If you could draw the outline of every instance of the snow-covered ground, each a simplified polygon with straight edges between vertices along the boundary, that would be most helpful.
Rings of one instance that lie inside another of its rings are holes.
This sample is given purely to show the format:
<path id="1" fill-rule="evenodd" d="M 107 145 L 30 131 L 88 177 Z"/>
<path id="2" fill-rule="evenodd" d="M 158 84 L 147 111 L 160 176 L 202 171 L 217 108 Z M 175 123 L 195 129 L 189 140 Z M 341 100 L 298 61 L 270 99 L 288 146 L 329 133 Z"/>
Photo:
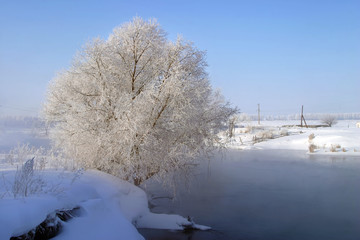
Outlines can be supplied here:
<path id="1" fill-rule="evenodd" d="M 87 171 L 82 174 L 77 173 L 46 170 L 34 172 L 32 179 L 36 180 L 35 184 L 39 184 L 40 190 L 26 196 L 14 197 L 12 188 L 16 170 L 1 171 L 0 198 L 0 239 L 8 239 L 12 236 L 18 236 L 28 232 L 45 220 L 48 215 L 58 210 L 71 209 L 75 207 L 80 207 L 80 215 L 67 222 L 62 222 L 63 228 L 60 234 L 54 238 L 58 240 L 81 239 L 117 239 L 144 239 L 135 228 L 149 228 L 183 230 L 185 226 L 191 226 L 200 229 L 207 230 L 205 226 L 197 225 L 178 215 L 154 214 L 149 211 L 146 193 L 141 189 L 129 183 L 107 174 L 95 170 Z"/>
<path id="2" fill-rule="evenodd" d="M 239 123 L 235 130 L 234 136 L 230 140 L 223 132 L 221 136 L 226 143 L 226 146 L 230 148 L 241 149 L 279 149 L 300 150 L 309 151 L 309 145 L 314 144 L 314 151 L 310 154 L 325 154 L 348 155 L 360 155 L 360 128 L 356 127 L 357 120 L 342 120 L 331 127 L 310 128 L 300 127 L 282 127 L 286 125 L 299 125 L 299 121 L 262 121 L 260 125 L 255 122 L 249 122 Z M 321 121 L 308 121 L 308 125 L 316 125 L 321 124 Z M 313 134 L 314 138 L 310 141 L 309 136 Z"/>

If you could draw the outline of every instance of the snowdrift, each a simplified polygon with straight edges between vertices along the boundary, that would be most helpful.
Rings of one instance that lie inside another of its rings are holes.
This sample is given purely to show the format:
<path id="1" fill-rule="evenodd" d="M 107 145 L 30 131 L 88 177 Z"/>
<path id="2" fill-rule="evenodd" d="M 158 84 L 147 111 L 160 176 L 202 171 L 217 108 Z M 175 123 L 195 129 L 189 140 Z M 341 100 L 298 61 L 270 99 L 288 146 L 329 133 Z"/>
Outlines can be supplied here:
<path id="1" fill-rule="evenodd" d="M 178 215 L 156 214 L 150 212 L 146 193 L 141 189 L 129 183 L 107 174 L 93 170 L 87 171 L 78 179 L 74 179 L 74 173 L 69 172 L 47 171 L 41 172 L 41 179 L 46 183 L 40 193 L 26 197 L 14 199 L 9 192 L 9 187 L 14 178 L 15 170 L 2 171 L 4 184 L 0 184 L 0 214 L 0 239 L 10 239 L 10 237 L 24 234 L 34 228 L 46 219 L 47 215 L 58 210 L 80 207 L 82 213 L 67 222 L 62 222 L 62 229 L 59 235 L 52 239 L 58 240 L 63 239 L 117 239 L 144 239 L 138 232 L 136 228 L 149 228 L 182 230 L 188 227 L 205 230 L 210 228 L 201 225 L 197 225 Z"/>

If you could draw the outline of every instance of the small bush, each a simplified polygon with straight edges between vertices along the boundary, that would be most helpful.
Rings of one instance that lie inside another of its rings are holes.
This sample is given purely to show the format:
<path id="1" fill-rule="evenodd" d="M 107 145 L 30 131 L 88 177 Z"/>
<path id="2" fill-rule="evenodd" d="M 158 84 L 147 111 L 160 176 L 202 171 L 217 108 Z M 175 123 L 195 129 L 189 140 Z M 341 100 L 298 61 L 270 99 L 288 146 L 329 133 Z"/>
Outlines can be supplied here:
<path id="1" fill-rule="evenodd" d="M 313 133 L 309 135 L 308 138 L 309 143 L 313 142 L 312 141 L 315 137 L 314 133 Z"/>
<path id="2" fill-rule="evenodd" d="M 259 137 L 265 140 L 266 139 L 273 139 L 274 137 L 274 133 L 271 131 L 262 131 L 264 132 L 260 132 L 259 136 L 261 136 Z"/>
<path id="3" fill-rule="evenodd" d="M 267 139 L 273 139 L 274 137 L 274 133 L 271 131 L 263 131 L 261 132 L 260 132 L 253 136 L 253 142 L 256 143 L 264 141 Z"/>
<path id="4" fill-rule="evenodd" d="M 15 175 L 15 179 L 12 187 L 12 191 L 14 198 L 18 197 L 18 196 L 22 197 L 26 197 L 30 195 L 41 191 L 45 184 L 43 180 L 39 177 L 35 176 L 34 171 L 34 158 L 31 159 L 26 161 L 20 169 L 18 168 Z"/>
<path id="5" fill-rule="evenodd" d="M 309 144 L 309 147 L 308 148 L 310 153 L 314 153 L 315 151 L 315 149 L 319 148 L 314 144 Z"/>
<path id="6" fill-rule="evenodd" d="M 54 168 L 65 170 L 75 170 L 75 166 L 71 160 L 67 158 L 60 152 L 54 151 L 53 149 L 47 150 L 43 148 L 37 148 L 31 147 L 28 144 L 20 145 L 12 150 L 7 154 L 6 159 L 10 164 L 17 166 L 14 181 L 6 181 L 3 176 L 3 183 L 6 189 L 6 194 L 14 198 L 21 197 L 27 197 L 30 195 L 41 193 L 46 193 L 50 192 L 56 194 L 61 193 L 62 191 L 59 186 L 50 184 L 44 181 L 42 177 L 42 171 L 49 165 Z M 74 181 L 82 174 L 75 173 Z"/>
<path id="7" fill-rule="evenodd" d="M 337 149 L 335 145 L 331 145 L 330 150 L 332 152 L 337 152 Z"/>
<path id="8" fill-rule="evenodd" d="M 43 155 L 44 153 L 44 149 L 42 148 L 35 148 L 28 145 L 30 144 L 22 144 L 24 145 L 19 145 L 11 150 L 5 157 L 6 161 L 12 165 L 17 164 L 23 165 L 26 160 L 33 157 L 34 156 L 39 157 Z"/>
<path id="9" fill-rule="evenodd" d="M 33 147 L 28 144 L 22 144 L 24 145 L 19 145 L 11 150 L 5 157 L 6 161 L 12 165 L 18 166 L 22 166 L 26 160 L 35 157 L 34 168 L 38 170 L 42 170 L 47 167 L 51 167 L 57 169 L 62 169 L 71 171 L 80 168 L 76 165 L 75 165 L 73 160 L 67 157 L 60 151 L 52 148 L 48 150 L 42 147 L 38 148 Z"/>
<path id="10" fill-rule="evenodd" d="M 253 131 L 253 126 L 247 126 L 244 131 L 244 133 L 252 133 Z"/>
<path id="11" fill-rule="evenodd" d="M 287 129 L 283 129 L 280 131 L 280 135 L 283 136 L 288 136 L 289 134 L 288 130 Z"/>
<path id="12" fill-rule="evenodd" d="M 344 148 L 342 148 L 343 153 L 344 152 L 346 152 L 348 151 Z"/>
<path id="13" fill-rule="evenodd" d="M 331 127 L 337 123 L 337 120 L 335 116 L 333 115 L 327 115 L 323 116 L 321 120 L 322 122 L 323 123 L 329 126 L 330 127 Z"/>

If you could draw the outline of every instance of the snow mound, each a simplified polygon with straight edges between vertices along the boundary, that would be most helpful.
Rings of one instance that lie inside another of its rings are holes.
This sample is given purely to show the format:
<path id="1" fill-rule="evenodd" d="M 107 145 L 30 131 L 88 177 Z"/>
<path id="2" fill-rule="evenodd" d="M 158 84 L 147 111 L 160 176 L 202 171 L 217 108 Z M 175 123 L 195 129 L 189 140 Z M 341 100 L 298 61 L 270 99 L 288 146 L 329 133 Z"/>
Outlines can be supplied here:
<path id="1" fill-rule="evenodd" d="M 82 209 L 82 214 L 66 222 L 62 222 L 63 228 L 60 234 L 53 239 L 59 240 L 64 239 L 106 239 L 113 240 L 124 239 L 128 240 L 135 239 L 144 239 L 138 232 L 136 228 L 150 228 L 180 230 L 190 227 L 196 229 L 206 230 L 210 228 L 204 226 L 198 225 L 187 219 L 177 215 L 157 214 L 151 213 L 148 207 L 148 202 L 146 194 L 143 190 L 127 182 L 102 172 L 94 170 L 90 170 L 85 172 L 81 177 L 74 182 L 72 179 L 73 174 L 53 171 L 44 171 L 42 175 L 44 181 L 57 186 L 57 191 L 39 193 L 35 196 L 28 197 L 19 199 L 15 199 L 5 194 L 7 190 L 5 185 L 0 184 L 0 196 L 4 196 L 0 201 L 0 239 L 10 239 L 11 236 L 18 236 L 28 232 L 46 219 L 46 215 L 59 209 L 79 207 Z M 11 182 L 14 173 L 10 171 L 2 171 L 5 181 Z"/>

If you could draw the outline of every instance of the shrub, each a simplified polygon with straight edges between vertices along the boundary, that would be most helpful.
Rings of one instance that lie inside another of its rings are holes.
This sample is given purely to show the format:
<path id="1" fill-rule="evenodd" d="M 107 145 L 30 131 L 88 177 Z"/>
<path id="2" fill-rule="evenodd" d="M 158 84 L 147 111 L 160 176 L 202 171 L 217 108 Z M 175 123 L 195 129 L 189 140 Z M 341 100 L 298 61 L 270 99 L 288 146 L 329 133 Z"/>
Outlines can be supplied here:
<path id="1" fill-rule="evenodd" d="M 244 133 L 252 133 L 253 131 L 253 126 L 250 126 L 250 125 L 246 127 L 244 131 Z"/>
<path id="2" fill-rule="evenodd" d="M 263 131 L 261 132 L 260 132 L 253 136 L 253 142 L 256 143 L 263 141 L 267 139 L 273 139 L 274 137 L 274 133 L 271 131 Z"/>
<path id="3" fill-rule="evenodd" d="M 34 173 L 34 157 L 31 159 L 26 161 L 20 169 L 18 167 L 15 176 L 14 182 L 12 187 L 12 191 L 14 198 L 19 197 L 17 196 L 23 197 L 27 197 L 28 195 L 36 193 L 41 191 L 45 184 L 45 183 L 39 176 L 35 176 Z"/>
<path id="4" fill-rule="evenodd" d="M 36 161 L 41 165 L 38 167 L 45 167 L 47 161 L 43 158 L 45 150 L 44 148 L 37 148 L 29 146 L 29 144 L 21 144 L 23 145 L 19 145 L 11 150 L 10 151 L 5 157 L 6 161 L 12 165 L 17 164 L 23 165 L 26 160 L 30 158 L 35 157 L 39 160 Z"/>
<path id="5" fill-rule="evenodd" d="M 308 138 L 309 143 L 313 142 L 312 141 L 315 137 L 314 133 L 313 133 L 309 135 Z"/>
<path id="6" fill-rule="evenodd" d="M 8 181 L 3 177 L 3 181 L 6 191 L 1 198 L 7 195 L 15 198 L 20 197 L 27 197 L 33 194 L 49 192 L 57 194 L 63 190 L 57 185 L 53 185 L 45 182 L 42 177 L 42 172 L 49 164 L 56 169 L 73 170 L 76 168 L 69 159 L 65 158 L 60 154 L 52 149 L 48 150 L 41 148 L 30 147 L 27 143 L 23 145 L 20 145 L 11 150 L 6 156 L 6 160 L 13 165 L 17 165 L 15 174 L 14 181 Z M 82 170 L 78 170 L 78 172 L 75 172 L 73 182 L 80 177 Z"/>
<path id="7" fill-rule="evenodd" d="M 337 123 L 337 120 L 335 116 L 333 115 L 326 115 L 322 117 L 321 122 L 329 126 L 330 127 L 331 127 Z"/>
<path id="8" fill-rule="evenodd" d="M 310 153 L 314 153 L 316 151 L 314 150 L 318 148 L 315 144 L 311 143 L 311 145 L 310 143 L 308 148 Z"/>
<path id="9" fill-rule="evenodd" d="M 283 129 L 280 131 L 280 135 L 283 136 L 288 136 L 289 134 L 288 130 L 287 129 Z"/>
<path id="10" fill-rule="evenodd" d="M 335 145 L 331 145 L 330 150 L 332 152 L 337 152 L 337 149 Z"/>

